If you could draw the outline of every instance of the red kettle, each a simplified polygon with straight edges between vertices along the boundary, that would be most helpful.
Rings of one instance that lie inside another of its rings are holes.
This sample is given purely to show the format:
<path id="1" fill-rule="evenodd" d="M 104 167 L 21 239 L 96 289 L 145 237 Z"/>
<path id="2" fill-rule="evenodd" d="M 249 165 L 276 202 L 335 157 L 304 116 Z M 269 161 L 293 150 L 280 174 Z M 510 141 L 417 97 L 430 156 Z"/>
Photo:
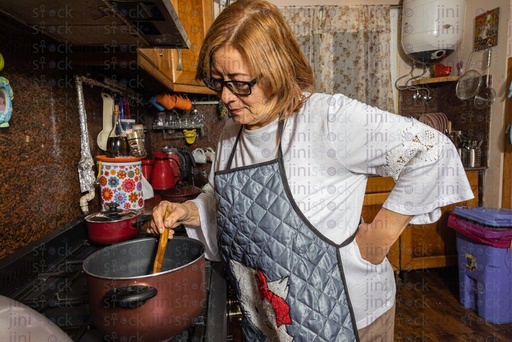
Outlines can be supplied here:
<path id="1" fill-rule="evenodd" d="M 176 182 L 179 184 L 182 177 L 181 176 L 182 161 L 180 160 L 182 159 L 179 153 L 180 152 L 169 151 L 171 152 L 165 152 L 172 170 L 175 176 Z"/>
<path id="2" fill-rule="evenodd" d="M 151 175 L 151 184 L 154 190 L 165 190 L 174 187 L 176 184 L 174 171 L 171 167 L 168 154 L 161 152 L 153 152 L 154 157 L 155 161 Z"/>

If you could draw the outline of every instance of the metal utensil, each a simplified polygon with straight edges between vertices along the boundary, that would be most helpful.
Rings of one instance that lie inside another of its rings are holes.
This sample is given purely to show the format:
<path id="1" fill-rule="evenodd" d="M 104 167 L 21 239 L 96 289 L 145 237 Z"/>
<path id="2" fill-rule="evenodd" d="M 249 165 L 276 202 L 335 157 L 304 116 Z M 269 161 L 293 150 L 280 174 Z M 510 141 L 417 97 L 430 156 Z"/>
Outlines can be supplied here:
<path id="1" fill-rule="evenodd" d="M 154 262 L 153 269 L 153 273 L 159 273 L 162 267 L 162 265 L 166 249 L 169 236 L 169 228 L 165 227 L 163 232 L 160 236 L 156 255 Z M 165 212 L 164 221 L 167 219 L 171 212 L 169 210 Z"/>
<path id="2" fill-rule="evenodd" d="M 456 96 L 461 100 L 467 100 L 473 98 L 478 92 L 480 88 L 482 81 L 481 74 L 477 71 L 472 69 L 465 72 L 459 79 L 456 85 Z M 472 50 L 468 59 L 467 67 L 470 67 L 472 60 L 473 54 L 473 50 Z"/>
<path id="3" fill-rule="evenodd" d="M 489 45 L 487 58 L 486 79 L 486 87 L 480 90 L 476 95 L 474 99 L 474 104 L 476 108 L 481 109 L 487 108 L 493 104 L 495 100 L 496 96 L 496 92 L 491 86 L 490 77 L 491 55 L 491 48 Z"/>

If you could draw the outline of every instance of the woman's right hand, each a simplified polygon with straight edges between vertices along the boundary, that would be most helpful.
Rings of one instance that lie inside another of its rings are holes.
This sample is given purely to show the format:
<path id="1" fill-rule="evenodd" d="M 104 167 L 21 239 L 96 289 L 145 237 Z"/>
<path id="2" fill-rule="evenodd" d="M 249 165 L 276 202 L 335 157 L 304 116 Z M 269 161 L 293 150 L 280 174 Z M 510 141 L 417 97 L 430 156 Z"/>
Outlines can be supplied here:
<path id="1" fill-rule="evenodd" d="M 194 202 L 177 203 L 166 201 L 162 201 L 153 209 L 152 220 L 148 233 L 155 234 L 160 234 L 164 231 L 164 227 L 171 228 L 170 235 L 171 237 L 173 233 L 173 229 L 178 227 L 179 225 L 183 224 L 191 226 L 200 226 L 199 210 L 198 209 Z M 166 216 L 167 211 L 169 214 Z"/>

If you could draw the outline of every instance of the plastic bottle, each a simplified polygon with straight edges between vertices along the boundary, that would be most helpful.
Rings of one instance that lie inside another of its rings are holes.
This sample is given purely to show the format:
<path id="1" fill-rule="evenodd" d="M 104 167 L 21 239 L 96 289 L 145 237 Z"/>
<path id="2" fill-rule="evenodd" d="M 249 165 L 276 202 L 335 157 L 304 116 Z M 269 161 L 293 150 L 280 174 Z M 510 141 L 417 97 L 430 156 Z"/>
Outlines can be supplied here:
<path id="1" fill-rule="evenodd" d="M 126 136 L 121 123 L 120 114 L 120 110 L 119 105 L 114 105 L 113 118 L 113 127 L 108 137 L 107 142 L 107 157 L 111 158 L 128 156 L 129 154 L 128 146 Z"/>

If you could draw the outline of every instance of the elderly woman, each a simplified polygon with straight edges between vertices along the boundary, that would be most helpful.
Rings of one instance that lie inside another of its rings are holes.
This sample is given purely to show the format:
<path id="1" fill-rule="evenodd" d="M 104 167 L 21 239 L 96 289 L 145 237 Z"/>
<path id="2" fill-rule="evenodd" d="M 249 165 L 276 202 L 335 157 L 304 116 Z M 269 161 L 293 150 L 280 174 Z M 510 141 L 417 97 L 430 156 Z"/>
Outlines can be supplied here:
<path id="1" fill-rule="evenodd" d="M 276 7 L 262 0 L 239 0 L 222 11 L 209 30 L 201 49 L 197 77 L 216 92 L 227 108 L 230 116 L 221 135 L 208 184 L 198 199 L 180 204 L 163 201 L 154 209 L 151 232 L 162 233 L 164 226 L 173 228 L 184 224 L 189 236 L 201 240 L 207 248 L 207 257 L 214 260 L 222 259 L 241 305 L 243 314 L 242 327 L 246 341 L 338 341 L 371 340 L 378 336 L 380 341 L 393 341 L 395 298 L 394 275 L 386 255 L 408 223 L 428 223 L 437 220 L 442 206 L 472 198 L 472 193 L 456 150 L 444 135 L 414 120 L 376 109 L 340 94 L 330 95 L 313 92 L 314 77 L 312 70 L 287 24 Z M 361 212 L 368 175 L 392 176 L 396 181 L 394 189 L 372 223 L 361 222 Z"/>

